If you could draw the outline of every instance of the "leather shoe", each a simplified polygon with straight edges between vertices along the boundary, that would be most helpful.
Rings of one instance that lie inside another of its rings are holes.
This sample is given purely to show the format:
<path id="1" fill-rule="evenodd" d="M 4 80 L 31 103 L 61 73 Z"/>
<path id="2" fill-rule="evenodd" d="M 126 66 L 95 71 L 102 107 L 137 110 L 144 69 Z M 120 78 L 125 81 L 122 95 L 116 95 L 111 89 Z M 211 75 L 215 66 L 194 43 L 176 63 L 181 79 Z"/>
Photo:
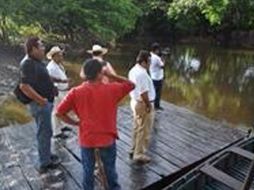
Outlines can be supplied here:
<path id="1" fill-rule="evenodd" d="M 61 134 L 54 135 L 53 138 L 58 139 L 67 139 L 69 137 L 63 133 L 59 133 Z"/>
<path id="2" fill-rule="evenodd" d="M 66 126 L 60 130 L 63 132 L 67 132 L 70 131 L 68 132 L 72 131 L 72 129 Z"/>
<path id="3" fill-rule="evenodd" d="M 129 158 L 132 159 L 133 159 L 133 152 L 129 152 Z"/>
<path id="4" fill-rule="evenodd" d="M 61 162 L 60 158 L 56 155 L 54 154 L 52 154 L 50 158 L 50 160 L 51 160 L 49 164 L 38 167 L 40 168 L 38 169 L 40 174 L 45 173 L 49 170 L 52 170 L 57 168 Z"/>
<path id="5" fill-rule="evenodd" d="M 140 156 L 136 157 L 135 158 L 135 155 L 133 159 L 135 162 L 145 164 L 150 162 L 151 160 L 151 158 L 145 155 Z"/>

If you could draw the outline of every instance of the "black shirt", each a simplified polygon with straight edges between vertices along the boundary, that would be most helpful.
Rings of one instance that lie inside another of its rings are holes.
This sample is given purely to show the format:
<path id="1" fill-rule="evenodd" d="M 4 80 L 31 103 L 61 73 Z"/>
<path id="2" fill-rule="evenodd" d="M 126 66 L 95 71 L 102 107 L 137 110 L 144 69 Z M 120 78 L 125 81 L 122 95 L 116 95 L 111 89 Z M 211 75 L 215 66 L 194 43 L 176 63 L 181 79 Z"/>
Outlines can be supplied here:
<path id="1" fill-rule="evenodd" d="M 20 63 L 21 79 L 21 83 L 25 84 L 29 84 L 35 91 L 43 97 L 48 99 L 49 103 L 54 101 L 54 85 L 50 77 L 46 68 L 46 65 L 41 61 L 35 59 L 29 58 L 26 59 Z"/>

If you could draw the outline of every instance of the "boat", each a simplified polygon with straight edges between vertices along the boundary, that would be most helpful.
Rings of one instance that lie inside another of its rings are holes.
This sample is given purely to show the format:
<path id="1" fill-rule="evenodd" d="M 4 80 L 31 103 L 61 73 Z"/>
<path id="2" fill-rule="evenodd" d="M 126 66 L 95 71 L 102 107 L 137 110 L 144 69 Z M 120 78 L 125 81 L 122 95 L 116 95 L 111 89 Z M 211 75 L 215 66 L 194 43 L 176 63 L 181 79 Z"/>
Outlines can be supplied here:
<path id="1" fill-rule="evenodd" d="M 178 173 L 168 176 L 167 179 L 163 179 L 160 183 L 154 184 L 149 187 L 143 189 L 170 190 L 241 190 L 254 189 L 254 136 L 250 135 L 231 146 L 227 147 L 227 148 L 220 152 L 215 154 L 208 159 L 204 161 L 203 160 L 186 167 L 184 171 L 179 171 Z"/>

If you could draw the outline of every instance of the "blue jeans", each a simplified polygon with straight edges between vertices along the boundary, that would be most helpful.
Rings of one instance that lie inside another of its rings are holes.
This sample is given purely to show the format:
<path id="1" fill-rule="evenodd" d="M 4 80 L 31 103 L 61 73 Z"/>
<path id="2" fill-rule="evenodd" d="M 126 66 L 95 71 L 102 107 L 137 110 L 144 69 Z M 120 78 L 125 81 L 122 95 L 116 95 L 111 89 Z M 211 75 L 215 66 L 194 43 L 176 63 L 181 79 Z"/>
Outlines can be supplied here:
<path id="1" fill-rule="evenodd" d="M 108 184 L 108 189 L 111 190 L 119 190 L 121 189 L 119 184 L 118 183 L 117 179 L 118 177 L 116 171 L 116 164 L 115 166 L 116 158 L 116 145 L 114 142 L 113 144 L 107 147 L 99 148 L 100 155 L 102 162 L 104 166 L 104 169 L 106 176 Z M 83 186 L 84 190 L 93 190 L 94 188 L 94 178 L 95 158 L 95 148 L 89 148 L 81 147 L 81 154 L 84 174 L 83 175 Z"/>
<path id="2" fill-rule="evenodd" d="M 38 149 L 39 157 L 39 163 L 40 167 L 48 165 L 51 161 L 50 156 L 51 158 L 51 140 L 52 134 L 51 115 L 53 107 L 53 104 L 49 102 L 44 106 L 43 107 L 33 101 L 29 104 L 31 113 L 35 120 L 36 124 L 36 129 L 37 129 L 36 133 Z"/>

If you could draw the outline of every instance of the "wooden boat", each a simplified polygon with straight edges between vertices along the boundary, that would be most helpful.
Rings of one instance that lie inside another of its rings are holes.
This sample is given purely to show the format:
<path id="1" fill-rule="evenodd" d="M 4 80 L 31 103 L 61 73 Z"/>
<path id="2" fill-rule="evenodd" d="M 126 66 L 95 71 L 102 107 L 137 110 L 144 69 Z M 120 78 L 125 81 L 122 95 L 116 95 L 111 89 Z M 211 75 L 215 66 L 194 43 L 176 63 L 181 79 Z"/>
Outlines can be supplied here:
<path id="1" fill-rule="evenodd" d="M 221 152 L 214 155 L 204 162 L 199 161 L 199 165 L 194 168 L 193 165 L 188 167 L 193 169 L 183 175 L 179 177 L 183 172 L 179 171 L 178 173 L 167 177 L 168 184 L 164 179 L 163 185 L 159 183 L 155 185 L 155 184 L 146 189 L 153 189 L 160 190 L 158 189 L 169 190 L 241 190 L 254 189 L 254 136 L 249 136 L 238 142 L 234 145 L 228 147 Z M 176 181 L 174 178 L 177 176 Z M 172 179 L 174 180 L 172 183 Z"/>

